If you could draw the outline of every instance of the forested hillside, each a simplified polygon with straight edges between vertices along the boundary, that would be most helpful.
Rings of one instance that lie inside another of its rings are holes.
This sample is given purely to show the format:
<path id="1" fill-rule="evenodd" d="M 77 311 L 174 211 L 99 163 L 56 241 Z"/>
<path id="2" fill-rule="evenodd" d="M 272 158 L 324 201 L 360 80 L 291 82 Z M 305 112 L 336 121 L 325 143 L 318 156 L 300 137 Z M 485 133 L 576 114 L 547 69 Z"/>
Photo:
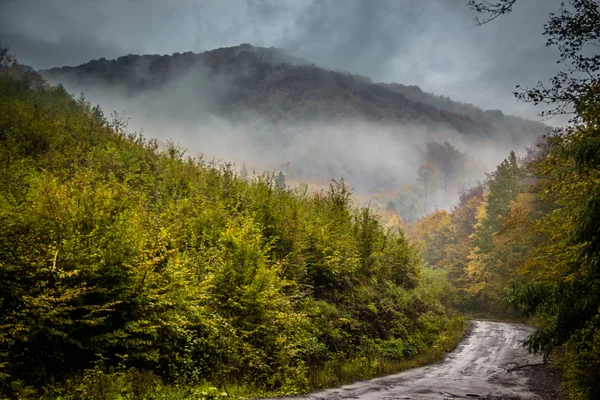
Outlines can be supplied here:
<path id="1" fill-rule="evenodd" d="M 69 66 L 40 71 L 45 77 L 75 90 L 88 90 L 93 88 L 120 89 L 132 95 L 160 90 L 186 77 L 197 92 L 192 94 L 199 110 L 206 105 L 206 93 L 210 92 L 213 97 L 208 105 L 211 111 L 237 119 L 254 112 L 274 122 L 329 120 L 351 118 L 404 124 L 411 123 L 422 124 L 434 129 L 449 128 L 465 134 L 486 135 L 541 135 L 546 130 L 543 124 L 506 116 L 496 111 L 485 112 L 475 107 L 425 94 L 419 88 L 375 83 L 366 77 L 324 69 L 293 57 L 278 48 L 269 49 L 244 45 L 213 50 L 198 54 L 188 53 L 168 55 L 127 55 L 114 60 L 99 59 L 74 67 Z"/>
<path id="2" fill-rule="evenodd" d="M 421 259 L 399 228 L 384 229 L 370 209 L 353 207 L 345 182 L 334 181 L 328 190 L 311 194 L 287 187 L 270 174 L 240 177 L 227 165 L 184 156 L 186 151 L 172 144 L 162 150 L 155 141 L 125 131 L 122 119 L 106 119 L 100 108 L 72 98 L 62 87 L 50 86 L 38 75 L 13 63 L 9 53 L 3 48 L 0 57 L 0 306 L 0 390 L 3 397 L 18 399 L 217 398 L 244 395 L 293 393 L 392 371 L 437 357 L 459 340 L 464 324 L 444 307 L 453 294 L 442 273 L 423 268 Z"/>
<path id="3" fill-rule="evenodd" d="M 550 1 L 470 0 L 463 2 L 362 2 L 345 4 L 248 2 L 244 7 L 224 3 L 211 11 L 208 2 L 194 2 L 183 8 L 96 3 L 43 6 L 22 1 L 0 6 L 0 33 L 11 38 L 28 63 L 58 67 L 39 71 L 19 63 L 0 42 L 0 400 L 182 400 L 237 400 L 295 395 L 431 363 L 455 347 L 466 332 L 472 332 L 464 346 L 436 366 L 316 395 L 322 398 L 501 398 L 504 394 L 524 398 L 534 393 L 556 400 L 600 400 L 600 3 L 596 0 L 570 0 L 546 9 Z M 516 100 L 540 107 L 540 117 L 563 126 L 553 127 L 425 92 L 408 80 L 495 104 L 505 101 L 497 88 L 510 85 Z M 238 44 L 240 39 L 277 44 L 330 65 L 397 79 L 407 84 L 375 82 L 364 76 L 323 68 L 278 49 L 240 45 L 196 53 L 130 55 L 59 67 L 69 61 L 136 51 L 158 51 Z M 474 13 L 477 27 L 459 28 L 465 21 L 462 9 Z M 543 19 L 542 42 L 527 37 Z M 503 26 L 504 14 L 524 12 Z M 472 322 L 468 331 L 464 318 L 501 320 Z M 480 36 L 473 29 L 497 28 Z"/>
<path id="4" fill-rule="evenodd" d="M 535 137 L 545 133 L 547 128 L 543 123 L 505 114 L 500 110 L 484 110 L 474 105 L 455 101 L 446 96 L 438 96 L 427 93 L 417 86 L 405 85 L 397 83 L 392 83 L 385 86 L 404 95 L 409 99 L 413 101 L 431 105 L 441 110 L 469 117 L 478 123 L 483 125 L 492 127 L 494 131 L 502 133 L 502 135 L 508 136 L 508 140 L 518 141 L 524 137 Z"/>
<path id="5" fill-rule="evenodd" d="M 297 393 L 388 372 L 434 359 L 457 342 L 465 325 L 452 309 L 471 317 L 518 320 L 536 326 L 525 345 L 561 374 L 564 396 L 570 400 L 600 399 L 600 11 L 597 0 L 570 0 L 550 13 L 542 32 L 547 45 L 558 52 L 552 66 L 537 64 L 533 68 L 556 74 L 547 82 L 526 82 L 514 89 L 517 100 L 543 106 L 542 117 L 571 116 L 567 126 L 549 131 L 545 125 L 429 94 L 416 86 L 372 82 L 369 78 L 323 69 L 275 49 L 243 45 L 204 52 L 167 55 L 128 55 L 113 60 L 97 59 L 78 66 L 54 68 L 37 73 L 13 62 L 8 52 L 0 51 L 0 318 L 0 391 L 10 399 L 203 398 L 269 396 Z M 128 132 L 117 113 L 106 119 L 100 107 L 73 98 L 69 91 L 143 118 L 145 131 L 161 139 L 176 138 L 192 145 L 189 154 L 180 146 Z M 478 24 L 499 23 L 520 0 L 468 1 Z M 490 70 L 504 77 L 520 69 L 500 62 Z M 232 162 L 216 162 L 193 156 L 200 152 Z M 506 373 L 537 366 L 507 364 Z M 508 44 L 497 48 L 508 58 L 513 52 Z M 50 86 L 43 77 L 65 86 Z M 361 193 L 355 197 L 346 182 Z"/>

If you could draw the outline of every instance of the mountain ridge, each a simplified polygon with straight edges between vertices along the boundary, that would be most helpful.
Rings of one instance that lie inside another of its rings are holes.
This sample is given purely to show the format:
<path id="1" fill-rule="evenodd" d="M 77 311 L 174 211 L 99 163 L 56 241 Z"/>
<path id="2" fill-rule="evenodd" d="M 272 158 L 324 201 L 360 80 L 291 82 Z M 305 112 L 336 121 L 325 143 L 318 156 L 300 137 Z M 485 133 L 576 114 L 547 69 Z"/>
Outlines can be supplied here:
<path id="1" fill-rule="evenodd" d="M 483 110 L 475 106 L 428 94 L 417 86 L 376 82 L 365 76 L 326 69 L 290 55 L 281 49 L 259 47 L 243 44 L 238 46 L 220 48 L 200 53 L 174 53 L 170 55 L 127 55 L 111 60 L 101 58 L 76 66 L 58 67 L 39 71 L 50 80 L 84 89 L 101 85 L 123 89 L 129 94 L 138 94 L 161 88 L 187 74 L 195 74 L 212 79 L 216 76 L 225 77 L 227 89 L 224 94 L 215 89 L 214 82 L 200 88 L 216 94 L 219 99 L 210 111 L 236 119 L 249 109 L 273 121 L 324 120 L 344 118 L 364 118 L 368 120 L 403 124 L 412 123 L 452 129 L 463 134 L 493 135 L 505 130 L 513 138 L 523 133 L 531 137 L 543 134 L 547 127 L 542 123 L 506 115 L 498 110 Z"/>

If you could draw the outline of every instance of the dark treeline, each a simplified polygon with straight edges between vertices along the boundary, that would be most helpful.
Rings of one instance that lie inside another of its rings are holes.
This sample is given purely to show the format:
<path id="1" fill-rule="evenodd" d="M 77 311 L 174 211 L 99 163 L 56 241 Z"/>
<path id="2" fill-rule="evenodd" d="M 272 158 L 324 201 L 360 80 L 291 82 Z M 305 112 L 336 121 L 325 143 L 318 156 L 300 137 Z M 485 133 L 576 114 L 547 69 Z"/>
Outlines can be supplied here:
<path id="1" fill-rule="evenodd" d="M 450 317 L 439 299 L 447 301 L 449 291 L 441 274 L 421 268 L 421 259 L 399 229 L 384 229 L 370 209 L 353 208 L 345 182 L 334 182 L 328 190 L 311 195 L 284 186 L 280 180 L 269 174 L 242 179 L 229 167 L 186 157 L 183 150 L 173 144 L 161 150 L 156 142 L 126 131 L 122 120 L 105 118 L 100 108 L 72 98 L 63 88 L 50 86 L 38 75 L 14 63 L 4 48 L 0 60 L 0 323 L 0 389 L 3 397 L 81 399 L 112 398 L 210 398 L 263 393 L 293 393 L 396 370 L 417 357 L 436 357 L 458 341 L 464 328 L 460 319 Z"/>
<path id="2" fill-rule="evenodd" d="M 392 83 L 385 86 L 404 95 L 410 100 L 431 105 L 441 110 L 468 117 L 482 125 L 490 127 L 493 131 L 503 134 L 498 139 L 499 141 L 503 140 L 517 142 L 524 139 L 522 137 L 536 137 L 545 133 L 548 128 L 543 123 L 505 114 L 500 110 L 484 110 L 472 104 L 455 101 L 446 96 L 437 96 L 423 91 L 420 87 L 413 85 L 404 85 L 397 83 Z"/>
<path id="3" fill-rule="evenodd" d="M 43 75 L 52 81 L 61 82 L 70 89 L 87 91 L 94 88 L 117 89 L 130 95 L 148 94 L 169 86 L 185 77 L 186 85 L 198 88 L 192 102 L 206 106 L 212 111 L 236 119 L 254 112 L 274 122 L 286 124 L 295 121 L 317 120 L 328 121 L 344 118 L 361 119 L 397 124 L 418 123 L 434 129 L 449 128 L 472 137 L 493 136 L 505 140 L 522 141 L 524 136 L 532 138 L 544 133 L 547 127 L 541 123 L 505 115 L 497 110 L 484 111 L 477 107 L 424 93 L 417 87 L 372 82 L 368 77 L 324 69 L 294 57 L 279 49 L 242 45 L 212 50 L 197 54 L 191 52 L 168 55 L 127 55 L 112 60 L 102 59 L 92 60 L 82 65 L 58 67 L 42 71 Z M 207 101 L 205 92 L 210 92 L 211 98 Z M 180 106 L 175 112 L 182 113 Z"/>

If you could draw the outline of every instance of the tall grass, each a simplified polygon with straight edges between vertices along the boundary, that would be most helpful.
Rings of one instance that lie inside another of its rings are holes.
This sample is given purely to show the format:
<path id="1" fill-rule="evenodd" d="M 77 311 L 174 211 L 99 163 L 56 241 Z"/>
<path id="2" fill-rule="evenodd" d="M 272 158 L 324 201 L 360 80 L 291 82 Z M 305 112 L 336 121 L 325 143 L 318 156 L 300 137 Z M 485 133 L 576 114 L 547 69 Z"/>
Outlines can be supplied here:
<path id="1" fill-rule="evenodd" d="M 392 374 L 433 363 L 439 360 L 447 353 L 455 349 L 465 335 L 467 325 L 462 317 L 457 316 L 450 320 L 446 331 L 442 333 L 433 345 L 415 356 L 408 359 L 398 360 L 370 359 L 362 357 L 328 363 L 323 367 L 310 372 L 309 379 L 311 390 L 315 390 L 334 387 L 366 379 Z"/>

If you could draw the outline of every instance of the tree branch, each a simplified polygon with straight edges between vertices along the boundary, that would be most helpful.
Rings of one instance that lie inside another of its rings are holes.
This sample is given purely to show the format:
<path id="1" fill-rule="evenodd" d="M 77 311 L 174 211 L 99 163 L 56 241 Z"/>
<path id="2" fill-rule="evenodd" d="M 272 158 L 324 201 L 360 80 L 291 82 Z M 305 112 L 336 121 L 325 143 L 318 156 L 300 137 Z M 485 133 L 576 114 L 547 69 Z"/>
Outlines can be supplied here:
<path id="1" fill-rule="evenodd" d="M 502 15 L 510 13 L 512 11 L 513 7 L 517 0 L 499 0 L 495 2 L 483 1 L 469 0 L 468 6 L 475 11 L 482 14 L 487 14 L 487 17 L 482 19 L 478 17 L 475 18 L 476 24 L 480 26 L 490 22 Z"/>

